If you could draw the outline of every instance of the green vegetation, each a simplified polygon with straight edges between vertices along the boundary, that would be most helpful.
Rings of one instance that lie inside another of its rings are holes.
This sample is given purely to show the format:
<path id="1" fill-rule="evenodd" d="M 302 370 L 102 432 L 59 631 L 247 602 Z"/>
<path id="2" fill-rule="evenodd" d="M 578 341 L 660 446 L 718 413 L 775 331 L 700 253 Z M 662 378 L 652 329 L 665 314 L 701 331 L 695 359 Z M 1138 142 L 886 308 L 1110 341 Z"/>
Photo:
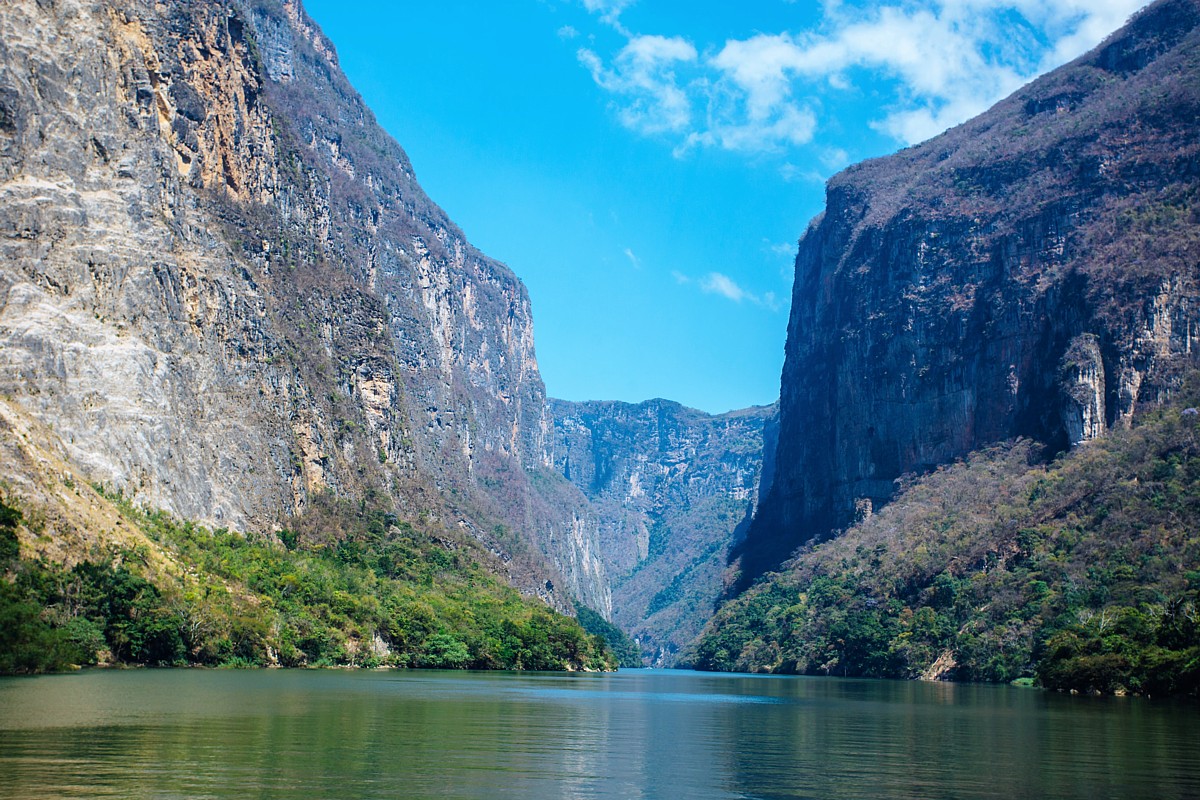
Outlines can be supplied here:
<path id="1" fill-rule="evenodd" d="M 197 664 L 219 666 L 379 666 L 529 670 L 610 669 L 615 666 L 601 639 L 585 632 L 578 623 L 520 595 L 471 559 L 469 544 L 433 536 L 364 503 L 356 505 L 325 496 L 294 531 L 281 531 L 279 538 L 246 536 L 223 530 L 211 531 L 113 498 L 120 511 L 181 567 L 180 576 L 148 578 L 151 563 L 145 548 L 116 552 L 104 563 L 82 562 L 70 568 L 16 557 L 16 531 L 22 516 L 14 506 L 0 502 L 0 554 L 8 579 L 0 579 L 0 671 L 10 673 L 44 672 L 101 662 L 159 665 Z"/>
<path id="2" fill-rule="evenodd" d="M 601 637 L 606 643 L 616 659 L 620 668 L 640 668 L 644 666 L 639 647 L 624 630 L 605 619 L 599 613 L 584 605 L 576 603 L 576 610 L 579 623 L 588 633 Z"/>
<path id="3" fill-rule="evenodd" d="M 891 505 L 837 537 L 802 549 L 780 574 L 772 574 L 724 607 L 690 656 L 700 669 L 911 678 L 921 676 L 976 681 L 1035 681 L 1048 688 L 1106 693 L 1195 694 L 1200 688 L 1200 413 L 1162 408 L 1140 419 L 1135 427 L 1076 448 L 1048 465 L 1037 463 L 1038 446 L 1026 441 L 987 450 L 905 487 Z"/>
<path id="4" fill-rule="evenodd" d="M 646 614 L 650 616 L 681 602 L 685 599 L 696 582 L 696 571 L 723 548 L 724 542 L 719 541 L 711 543 L 678 573 L 672 578 L 671 582 L 654 594 L 649 603 Z M 728 529 L 726 517 L 717 518 L 723 529 Z"/>

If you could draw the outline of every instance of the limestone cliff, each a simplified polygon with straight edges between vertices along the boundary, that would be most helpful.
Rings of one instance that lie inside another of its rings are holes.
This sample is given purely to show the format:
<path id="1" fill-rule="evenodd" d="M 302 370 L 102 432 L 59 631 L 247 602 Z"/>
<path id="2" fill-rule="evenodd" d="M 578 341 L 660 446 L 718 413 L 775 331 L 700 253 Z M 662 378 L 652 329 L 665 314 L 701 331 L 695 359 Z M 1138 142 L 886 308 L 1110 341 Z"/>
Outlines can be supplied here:
<path id="1" fill-rule="evenodd" d="M 1027 435 L 1057 450 L 1090 439 L 1171 395 L 1183 370 L 1197 360 L 1191 341 L 1200 324 L 1200 138 L 1200 5 L 1194 0 L 1158 0 L 1095 51 L 1031 84 L 981 116 L 920 146 L 849 168 L 828 182 L 826 212 L 811 223 L 799 246 L 781 390 L 779 441 L 772 483 L 740 551 L 741 586 L 780 563 L 798 544 L 844 526 L 892 497 L 897 477 L 947 463 L 987 443 Z"/>
<path id="2" fill-rule="evenodd" d="M 295 0 L 111 0 L 9 0 L 0 6 L 0 393 L 58 437 L 65 457 L 91 480 L 178 515 L 234 528 L 270 530 L 305 508 L 316 493 L 387 496 L 403 515 L 436 515 L 485 542 L 520 587 L 566 609 L 561 582 L 588 604 L 607 610 L 608 599 L 583 511 L 587 501 L 568 485 L 543 490 L 531 477 L 550 472 L 549 419 L 534 347 L 528 292 L 507 268 L 481 254 L 419 187 L 405 153 L 378 125 L 338 68 L 336 52 Z"/>
<path id="3" fill-rule="evenodd" d="M 598 554 L 612 587 L 612 620 L 630 632 L 641 646 L 648 664 L 671 667 L 678 652 L 695 638 L 711 615 L 722 588 L 722 572 L 736 533 L 744 527 L 756 500 L 762 460 L 764 425 L 774 416 L 775 407 L 755 408 L 713 416 L 661 399 L 638 404 L 611 402 L 571 402 L 550 400 L 554 430 L 552 451 L 555 468 L 590 499 L 598 535 Z"/>

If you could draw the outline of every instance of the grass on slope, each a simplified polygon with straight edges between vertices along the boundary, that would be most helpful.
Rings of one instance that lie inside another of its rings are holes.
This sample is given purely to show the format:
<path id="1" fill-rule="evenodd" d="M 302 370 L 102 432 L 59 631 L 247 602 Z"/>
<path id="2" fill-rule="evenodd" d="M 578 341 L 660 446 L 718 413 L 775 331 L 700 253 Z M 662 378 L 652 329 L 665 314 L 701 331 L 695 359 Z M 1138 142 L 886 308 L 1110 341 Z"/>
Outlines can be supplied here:
<path id="1" fill-rule="evenodd" d="M 383 511 L 324 497 L 302 532 L 283 530 L 278 540 L 210 530 L 112 498 L 121 513 L 182 568 L 182 576 L 152 582 L 143 577 L 146 548 L 116 549 L 103 561 L 83 561 L 68 568 L 39 559 L 21 558 L 17 533 L 23 514 L 13 501 L 0 502 L 0 672 L 44 672 L 105 661 L 160 665 L 197 664 L 220 666 L 381 666 L 534 670 L 609 669 L 616 667 L 601 638 L 586 633 L 578 622 L 524 597 L 476 563 L 467 544 L 419 530 Z"/>
<path id="2" fill-rule="evenodd" d="M 1037 464 L 1035 444 L 1023 441 L 986 450 L 908 485 L 892 504 L 837 537 L 802 549 L 780 574 L 772 574 L 721 609 L 690 657 L 700 669 L 885 677 L 1036 682 L 1050 688 L 1108 693 L 1195 694 L 1200 686 L 1200 415 L 1187 406 L 1200 405 L 1200 393 L 1192 390 L 1187 402 L 1143 416 L 1135 426 L 1077 448 L 1049 464 Z"/>

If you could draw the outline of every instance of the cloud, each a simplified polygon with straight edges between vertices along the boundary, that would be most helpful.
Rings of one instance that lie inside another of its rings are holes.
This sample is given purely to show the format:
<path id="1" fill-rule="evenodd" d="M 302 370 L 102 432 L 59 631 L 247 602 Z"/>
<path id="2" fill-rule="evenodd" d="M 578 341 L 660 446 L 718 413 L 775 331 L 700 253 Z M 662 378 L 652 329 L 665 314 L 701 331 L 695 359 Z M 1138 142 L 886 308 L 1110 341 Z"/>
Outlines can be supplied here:
<path id="1" fill-rule="evenodd" d="M 797 107 L 789 104 L 776 109 L 767 119 L 755 119 L 743 120 L 735 114 L 710 116 L 709 125 L 703 132 L 692 132 L 676 150 L 677 157 L 695 146 L 718 146 L 725 150 L 747 152 L 763 152 L 779 150 L 788 145 L 803 145 L 812 141 L 817 125 L 816 115 L 809 109 Z"/>
<path id="2" fill-rule="evenodd" d="M 759 35 L 743 41 L 729 41 L 710 63 L 721 72 L 723 80 L 737 87 L 746 98 L 748 120 L 764 119 L 776 109 L 788 109 L 796 85 L 814 91 L 814 84 L 823 83 L 835 92 L 852 90 L 850 70 L 863 70 L 869 75 L 884 75 L 897 82 L 897 108 L 875 122 L 874 126 L 906 144 L 924 139 L 983 110 L 1024 83 L 1036 70 L 1038 61 L 1026 57 L 1027 44 L 1011 30 L 1005 35 L 989 16 L 966 12 L 971 0 L 943 0 L 932 8 L 882 7 L 861 16 L 841 16 L 829 34 Z M 988 47 L 1007 35 L 1005 60 L 987 57 Z"/>
<path id="3" fill-rule="evenodd" d="M 851 163 L 851 159 L 849 153 L 845 150 L 839 147 L 831 147 L 821 151 L 818 156 L 823 166 L 831 170 L 835 170 L 843 168 Z"/>
<path id="4" fill-rule="evenodd" d="M 776 313 L 782 309 L 782 304 L 775 292 L 768 291 L 760 295 L 745 289 L 732 278 L 720 272 L 712 271 L 699 278 L 694 278 L 675 269 L 670 274 L 678 286 L 696 286 L 701 292 L 724 298 L 738 304 L 748 304 L 760 307 Z"/>
<path id="5" fill-rule="evenodd" d="M 584 6 L 588 12 L 598 15 L 602 21 L 620 32 L 627 33 L 620 22 L 620 16 L 626 8 L 632 5 L 637 0 L 582 0 Z"/>
<path id="6" fill-rule="evenodd" d="M 556 31 L 560 39 L 567 40 L 571 40 L 577 38 L 579 35 L 579 31 L 569 24 L 561 27 Z"/>
<path id="7" fill-rule="evenodd" d="M 700 283 L 702 290 L 707 293 L 720 295 L 735 302 L 739 303 L 746 299 L 747 293 L 739 285 L 726 275 L 711 271 Z"/>
<path id="8" fill-rule="evenodd" d="M 623 252 L 629 260 L 634 268 L 640 270 L 642 266 L 640 260 L 630 248 L 625 248 Z"/>
<path id="9" fill-rule="evenodd" d="M 1132 15 L 1147 4 L 1147 0 L 1065 0 L 1057 7 L 1060 12 L 1073 13 L 1081 16 L 1081 20 L 1074 30 L 1066 33 L 1059 38 L 1052 49 L 1047 52 L 1043 60 L 1042 69 L 1047 70 L 1067 62 L 1083 54 L 1100 42 L 1108 34 L 1116 30 Z"/>
<path id="10" fill-rule="evenodd" d="M 703 278 L 699 280 L 699 287 L 703 292 L 720 296 L 739 304 L 746 302 L 766 308 L 772 311 L 778 311 L 781 307 L 778 298 L 774 292 L 767 292 L 760 296 L 744 289 L 731 278 L 721 273 L 713 271 L 709 273 Z"/>
<path id="11" fill-rule="evenodd" d="M 890 4 L 824 0 L 822 22 L 810 30 L 766 32 L 707 46 L 703 56 L 694 44 L 679 36 L 638 36 L 615 23 L 628 0 L 582 0 L 587 8 L 613 24 L 628 42 L 609 62 L 592 50 L 579 50 L 579 57 L 600 87 L 613 95 L 619 120 L 639 133 L 676 136 L 675 155 L 710 147 L 745 153 L 789 152 L 813 145 L 813 160 L 828 171 L 848 164 L 850 155 L 821 137 L 841 104 L 874 95 L 882 98 L 870 126 L 903 144 L 919 142 L 978 114 L 1037 75 L 1084 53 L 1149 0 L 891 0 Z M 818 174 L 817 168 L 791 166 L 785 179 L 808 178 Z"/>
<path id="12" fill-rule="evenodd" d="M 794 279 L 794 271 L 798 248 L 797 243 L 772 243 L 764 238 L 764 247 L 774 256 L 779 258 L 779 276 L 785 285 L 790 285 Z"/>
<path id="13" fill-rule="evenodd" d="M 629 6 L 633 4 L 633 0 L 582 0 L 584 6 L 589 12 L 606 16 L 618 16 Z"/>
<path id="14" fill-rule="evenodd" d="M 828 180 L 829 174 L 809 167 L 804 168 L 792 163 L 788 162 L 779 167 L 779 175 L 787 183 L 807 182 L 822 185 Z"/>
<path id="15" fill-rule="evenodd" d="M 653 134 L 687 129 L 692 120 L 692 102 L 676 79 L 675 66 L 695 62 L 699 55 L 693 45 L 679 37 L 648 36 L 633 36 L 615 58 L 611 68 L 605 66 L 603 60 L 591 50 L 579 49 L 578 54 L 579 61 L 589 69 L 596 84 L 624 101 L 618 108 L 619 118 L 626 127 L 644 134 Z"/>

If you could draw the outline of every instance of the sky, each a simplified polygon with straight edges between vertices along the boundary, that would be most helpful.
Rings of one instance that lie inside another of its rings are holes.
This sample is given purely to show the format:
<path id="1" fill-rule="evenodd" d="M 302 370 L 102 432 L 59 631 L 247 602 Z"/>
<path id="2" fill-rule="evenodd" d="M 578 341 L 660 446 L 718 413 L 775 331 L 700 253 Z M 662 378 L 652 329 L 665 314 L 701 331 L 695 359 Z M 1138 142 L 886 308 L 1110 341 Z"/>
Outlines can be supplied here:
<path id="1" fill-rule="evenodd" d="M 644 400 L 661 396 L 713 414 L 777 400 L 798 239 L 824 204 L 824 181 L 843 167 L 915 144 L 969 119 L 1035 77 L 1087 51 L 1121 26 L 1147 0 L 691 0 L 518 0 L 490 1 L 304 0 L 304 6 L 337 47 L 341 66 L 386 129 L 406 149 L 421 185 L 481 251 L 507 264 L 530 289 L 539 365 L 550 396 L 571 400 Z"/>

